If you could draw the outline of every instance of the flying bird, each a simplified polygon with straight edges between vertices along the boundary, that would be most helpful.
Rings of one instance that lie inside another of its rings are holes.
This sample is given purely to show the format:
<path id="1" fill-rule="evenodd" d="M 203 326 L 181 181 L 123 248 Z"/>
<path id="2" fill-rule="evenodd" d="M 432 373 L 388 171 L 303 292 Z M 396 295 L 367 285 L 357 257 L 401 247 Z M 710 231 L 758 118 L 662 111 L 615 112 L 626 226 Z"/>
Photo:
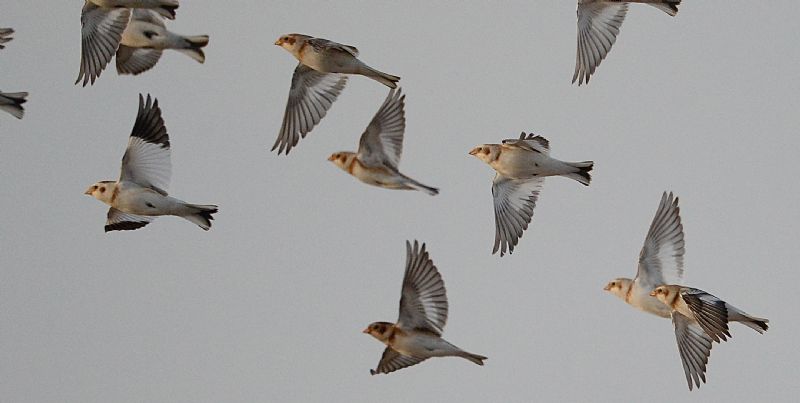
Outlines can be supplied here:
<path id="1" fill-rule="evenodd" d="M 190 204 L 178 199 L 168 196 L 167 191 L 171 176 L 170 143 L 157 101 L 148 96 L 146 102 L 140 93 L 138 114 L 123 158 L 120 178 L 116 181 L 100 181 L 88 188 L 85 193 L 109 205 L 105 232 L 120 230 L 133 230 L 143 227 L 153 221 L 156 216 L 169 215 L 181 217 L 207 230 L 211 227 L 212 214 L 218 211 L 217 205 L 204 205 Z"/>
<path id="2" fill-rule="evenodd" d="M 726 341 L 728 337 L 732 337 L 728 327 L 728 322 L 739 322 L 762 334 L 768 330 L 768 319 L 760 318 L 749 315 L 728 303 L 702 290 L 678 285 L 663 285 L 654 289 L 650 294 L 670 309 L 673 315 L 682 315 L 690 321 L 699 325 L 715 342 Z"/>
<path id="3" fill-rule="evenodd" d="M 387 345 L 376 369 L 370 369 L 371 374 L 388 373 L 417 364 L 429 358 L 451 356 L 464 358 L 480 366 L 487 357 L 464 351 L 445 340 L 441 336 L 448 317 L 448 303 L 443 279 L 430 258 L 424 244 L 420 247 L 416 240 L 413 246 L 407 240 L 406 245 L 407 253 L 406 266 L 401 293 L 398 323 L 382 322 L 374 322 L 362 331 Z"/>
<path id="4" fill-rule="evenodd" d="M 13 39 L 11 36 L 14 32 L 15 31 L 11 28 L 0 28 L 0 49 L 4 49 L 5 48 L 5 44 Z"/>
<path id="5" fill-rule="evenodd" d="M 493 182 L 492 191 L 494 204 L 496 231 L 493 254 L 499 250 L 502 257 L 507 251 L 511 254 L 532 218 L 534 209 L 545 178 L 549 176 L 562 176 L 573 179 L 588 187 L 591 180 L 590 172 L 593 167 L 593 161 L 575 162 L 565 162 L 550 157 L 549 141 L 541 136 L 522 132 L 519 139 L 506 139 L 500 144 L 483 144 L 472 149 L 469 153 L 488 164 L 497 172 Z"/>
<path id="6" fill-rule="evenodd" d="M 80 72 L 75 84 L 83 81 L 83 86 L 94 83 L 115 54 L 117 58 L 117 70 L 119 74 L 138 74 L 148 70 L 156 64 L 164 49 L 174 49 L 186 54 L 201 63 L 205 60 L 202 48 L 208 44 L 208 36 L 183 36 L 167 31 L 162 18 L 174 19 L 179 2 L 175 0 L 86 0 L 82 12 L 82 50 Z"/>
<path id="7" fill-rule="evenodd" d="M 637 274 L 634 279 L 618 278 L 609 282 L 604 289 L 634 307 L 651 314 L 664 318 L 672 317 L 680 356 L 690 391 L 695 384 L 700 388 L 700 381 L 706 382 L 705 373 L 712 346 L 712 340 L 697 323 L 693 323 L 685 317 L 672 314 L 671 309 L 650 295 L 657 287 L 682 278 L 683 274 L 685 247 L 683 228 L 680 216 L 679 199 L 672 194 L 664 192 L 649 229 L 640 253 Z"/>
<path id="8" fill-rule="evenodd" d="M 578 81 L 578 85 L 588 83 L 592 74 L 609 52 L 615 41 L 628 9 L 628 3 L 645 3 L 657 8 L 672 16 L 677 14 L 681 0 L 635 0 L 631 1 L 609 0 L 579 0 L 577 10 L 577 41 L 576 64 L 572 82 Z"/>
<path id="9" fill-rule="evenodd" d="M 372 185 L 389 189 L 420 190 L 432 195 L 438 194 L 438 189 L 424 185 L 400 173 L 397 166 L 401 158 L 405 125 L 404 103 L 405 95 L 401 95 L 401 89 L 392 89 L 384 102 L 360 138 L 358 153 L 348 152 L 335 152 L 327 159 L 343 170 L 363 182 Z"/>
<path id="10" fill-rule="evenodd" d="M 18 119 L 22 119 L 24 115 L 24 107 L 21 105 L 28 101 L 27 100 L 28 92 L 5 93 L 0 90 L 0 109 L 10 114 Z"/>
<path id="11" fill-rule="evenodd" d="M 286 34 L 277 39 L 275 45 L 280 46 L 293 55 L 299 62 L 293 74 L 288 100 L 280 132 L 271 150 L 278 149 L 278 154 L 284 152 L 288 154 L 301 138 L 305 137 L 322 119 L 345 86 L 347 79 L 346 74 L 357 74 L 371 78 L 391 88 L 396 88 L 396 83 L 400 78 L 374 69 L 357 59 L 359 53 L 357 48 L 320 38 L 299 34 Z"/>

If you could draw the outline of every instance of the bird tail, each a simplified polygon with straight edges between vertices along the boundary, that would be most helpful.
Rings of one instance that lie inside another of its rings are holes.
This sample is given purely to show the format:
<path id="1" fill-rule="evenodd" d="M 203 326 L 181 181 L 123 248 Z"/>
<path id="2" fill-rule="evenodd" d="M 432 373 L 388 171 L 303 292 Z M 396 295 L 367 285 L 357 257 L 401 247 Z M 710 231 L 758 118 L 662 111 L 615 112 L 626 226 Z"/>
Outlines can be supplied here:
<path id="1" fill-rule="evenodd" d="M 199 226 L 204 230 L 209 230 L 211 226 L 211 222 L 214 218 L 211 215 L 218 212 L 218 206 L 214 205 L 206 205 L 186 204 L 185 207 L 193 211 L 182 217 Z"/>
<path id="2" fill-rule="evenodd" d="M 0 93 L 0 101 L 7 99 L 11 103 L 0 103 L 0 110 L 3 110 L 9 113 L 13 116 L 19 119 L 22 119 L 24 115 L 24 108 L 21 106 L 27 101 L 26 98 L 29 94 L 26 92 L 18 92 L 16 93 Z"/>
<path id="3" fill-rule="evenodd" d="M 176 50 L 187 55 L 200 63 L 205 62 L 205 55 L 202 49 L 204 47 L 208 44 L 210 38 L 206 35 L 201 35 L 195 36 L 182 37 L 183 43 Z"/>
<path id="4" fill-rule="evenodd" d="M 422 191 L 432 196 L 438 195 L 439 189 L 422 184 L 412 179 L 408 178 L 407 185 L 412 189 Z"/>
<path id="5" fill-rule="evenodd" d="M 459 356 L 464 358 L 478 365 L 482 366 L 484 365 L 483 360 L 489 359 L 487 357 L 462 351 L 459 355 Z"/>
<path id="6" fill-rule="evenodd" d="M 678 11 L 678 7 L 682 0 L 660 0 L 653 2 L 648 3 L 648 4 L 665 12 L 671 16 L 675 16 Z"/>
<path id="7" fill-rule="evenodd" d="M 739 322 L 753 329 L 761 334 L 768 330 L 768 324 L 769 320 L 767 319 L 755 317 L 749 315 L 736 309 L 730 309 L 730 305 L 728 308 L 729 312 L 729 321 L 734 321 Z"/>
<path id="8" fill-rule="evenodd" d="M 171 19 L 175 19 L 176 11 L 179 6 L 178 0 L 159 0 L 158 7 L 154 9 L 156 12 L 166 18 Z"/>
<path id="9" fill-rule="evenodd" d="M 364 75 L 377 81 L 393 89 L 397 87 L 397 83 L 400 79 L 400 77 L 381 72 L 370 67 L 365 64 L 361 63 L 361 71 L 359 73 Z"/>
<path id="10" fill-rule="evenodd" d="M 591 179 L 590 171 L 593 169 L 593 161 L 586 161 L 580 162 L 565 163 L 577 171 L 562 175 L 575 180 L 586 186 L 589 186 Z"/>

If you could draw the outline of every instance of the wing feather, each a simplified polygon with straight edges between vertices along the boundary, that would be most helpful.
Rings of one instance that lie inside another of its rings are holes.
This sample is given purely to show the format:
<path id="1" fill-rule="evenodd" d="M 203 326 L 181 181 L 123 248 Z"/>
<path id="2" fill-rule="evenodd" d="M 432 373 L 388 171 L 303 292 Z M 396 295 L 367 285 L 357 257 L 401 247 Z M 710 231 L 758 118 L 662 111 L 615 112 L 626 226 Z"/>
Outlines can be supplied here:
<path id="1" fill-rule="evenodd" d="M 416 240 L 412 248 L 411 243 L 406 241 L 407 255 L 405 274 L 402 287 L 398 322 L 397 326 L 403 329 L 411 329 L 430 332 L 440 337 L 446 323 L 448 314 L 448 304 L 444 282 L 436 267 L 430 259 L 424 243 L 420 246 Z"/>

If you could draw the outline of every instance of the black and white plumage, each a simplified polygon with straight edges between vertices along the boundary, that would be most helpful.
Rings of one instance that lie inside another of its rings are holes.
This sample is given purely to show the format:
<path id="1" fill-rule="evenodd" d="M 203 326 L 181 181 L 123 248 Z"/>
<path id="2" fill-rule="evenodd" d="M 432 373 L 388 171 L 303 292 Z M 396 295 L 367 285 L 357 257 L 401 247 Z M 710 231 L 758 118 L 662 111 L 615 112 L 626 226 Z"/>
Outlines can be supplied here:
<path id="1" fill-rule="evenodd" d="M 441 336 L 447 320 L 449 308 L 443 279 L 430 258 L 424 244 L 420 245 L 415 241 L 412 248 L 411 242 L 406 242 L 407 253 L 405 274 L 401 291 L 399 314 L 396 324 L 385 322 L 373 322 L 363 332 L 371 335 L 387 346 L 376 369 L 370 370 L 371 374 L 388 373 L 419 363 L 431 357 L 455 356 L 464 358 L 482 366 L 486 357 L 466 352 L 444 340 Z"/>
<path id="2" fill-rule="evenodd" d="M 501 257 L 507 252 L 512 253 L 523 233 L 527 229 L 546 176 L 562 176 L 573 179 L 588 187 L 591 180 L 590 172 L 593 168 L 593 161 L 575 162 L 566 162 L 550 157 L 549 141 L 541 136 L 522 132 L 518 139 L 505 139 L 499 144 L 483 144 L 472 149 L 469 154 L 485 162 L 497 172 L 493 182 L 492 190 L 495 218 L 496 234 L 492 253 L 500 252 Z"/>
<path id="3" fill-rule="evenodd" d="M 110 206 L 105 227 L 106 232 L 118 230 L 133 230 L 143 227 L 152 222 L 155 216 L 170 215 L 182 217 L 206 230 L 210 229 L 212 217 L 218 210 L 217 205 L 204 205 L 190 204 L 169 196 L 167 192 L 171 176 L 170 141 L 157 101 L 148 95 L 146 101 L 140 94 L 139 101 L 139 111 L 122 162 L 120 177 L 118 181 L 100 181 L 88 188 L 85 194 L 90 195 Z"/>
<path id="4" fill-rule="evenodd" d="M 424 191 L 430 195 L 438 194 L 438 189 L 423 184 L 401 173 L 398 168 L 402 153 L 405 124 L 405 98 L 400 89 L 392 89 L 360 138 L 358 152 L 335 152 L 327 159 L 343 170 L 363 182 L 371 185 L 389 189 L 416 190 Z"/>
<path id="5" fill-rule="evenodd" d="M 0 109 L 10 114 L 18 119 L 22 119 L 25 111 L 23 105 L 27 100 L 28 92 L 23 92 L 5 93 L 0 90 Z"/>
<path id="6" fill-rule="evenodd" d="M 714 296 L 702 290 L 678 285 L 660 285 L 649 294 L 670 309 L 675 330 L 678 347 L 682 358 L 687 381 L 690 391 L 694 384 L 699 388 L 701 379 L 705 383 L 704 373 L 712 341 L 718 342 L 725 341 L 731 337 L 728 322 L 739 322 L 761 333 L 768 330 L 768 320 L 751 316 Z"/>
<path id="7" fill-rule="evenodd" d="M 647 0 L 631 1 L 609 0 L 579 0 L 577 10 L 577 41 L 576 64 L 572 82 L 578 81 L 578 85 L 589 82 L 591 76 L 602 61 L 610 51 L 615 42 L 621 26 L 627 13 L 629 3 L 646 3 L 663 11 L 672 16 L 676 16 L 681 0 Z"/>

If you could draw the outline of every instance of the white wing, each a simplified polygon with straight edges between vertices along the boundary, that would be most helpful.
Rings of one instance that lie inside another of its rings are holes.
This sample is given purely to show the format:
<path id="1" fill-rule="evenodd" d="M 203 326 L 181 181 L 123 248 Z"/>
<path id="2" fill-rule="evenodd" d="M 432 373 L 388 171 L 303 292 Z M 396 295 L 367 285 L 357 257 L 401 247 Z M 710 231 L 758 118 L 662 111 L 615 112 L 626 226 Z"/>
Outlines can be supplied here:
<path id="1" fill-rule="evenodd" d="M 147 96 L 146 104 L 140 93 L 139 100 L 139 109 L 136 121 L 133 128 L 126 151 L 123 157 L 120 181 L 131 181 L 141 186 L 152 188 L 165 196 L 169 185 L 171 174 L 170 147 L 169 139 L 157 100 L 152 101 L 150 95 Z"/>
<path id="2" fill-rule="evenodd" d="M 499 250 L 502 257 L 508 249 L 508 253 L 512 253 L 519 239 L 527 228 L 532 218 L 534 209 L 545 178 L 517 179 L 510 179 L 498 173 L 494 179 L 492 190 L 496 225 L 496 236 L 492 254 Z"/>
<path id="3" fill-rule="evenodd" d="M 673 312 L 672 317 L 675 330 L 676 339 L 689 390 L 693 390 L 693 383 L 700 387 L 700 381 L 706 382 L 705 375 L 706 368 L 712 347 L 712 342 L 710 338 L 697 323 L 693 323 L 686 317 L 677 312 Z"/>
<path id="4" fill-rule="evenodd" d="M 443 279 L 425 249 L 425 243 L 420 247 L 416 240 L 413 246 L 407 240 L 407 261 L 401 294 L 399 314 L 397 326 L 403 329 L 414 329 L 418 331 L 425 331 L 440 336 L 446 323 L 448 314 L 448 303 Z"/>
<path id="5" fill-rule="evenodd" d="M 345 86 L 347 79 L 345 75 L 334 73 L 321 73 L 299 63 L 294 72 L 286 108 L 281 129 L 272 150 L 278 149 L 279 154 L 285 150 L 286 154 L 296 145 L 300 138 L 304 138 L 321 120 L 326 114 Z"/>
<path id="6" fill-rule="evenodd" d="M 587 83 L 597 67 L 609 52 L 615 41 L 628 9 L 628 4 L 623 2 L 607 2 L 579 3 L 577 11 L 578 20 L 576 65 L 572 82 L 578 81 L 579 85 Z"/>
<path id="7" fill-rule="evenodd" d="M 646 290 L 651 290 L 660 285 L 679 283 L 683 273 L 683 259 L 685 252 L 685 242 L 678 204 L 678 198 L 664 192 L 659 206 L 652 222 L 639 257 L 638 271 L 635 280 L 635 285 Z"/>
<path id="8" fill-rule="evenodd" d="M 405 95 L 401 95 L 401 90 L 392 89 L 386 99 L 361 136 L 357 157 L 364 165 L 372 167 L 386 165 L 396 169 L 401 159 L 404 133 L 405 128 L 404 101 Z"/>
<path id="9" fill-rule="evenodd" d="M 120 43 L 122 35 L 126 27 L 131 14 L 128 8 L 101 8 L 87 0 L 82 11 L 81 19 L 82 25 L 82 50 L 80 72 L 75 84 L 83 80 L 83 86 L 90 82 L 94 83 L 114 55 Z"/>
<path id="10" fill-rule="evenodd" d="M 154 220 L 154 217 L 142 216 L 133 214 L 125 213 L 112 207 L 109 210 L 107 216 L 107 221 L 105 227 L 105 232 L 123 230 L 134 230 L 145 226 Z"/>

